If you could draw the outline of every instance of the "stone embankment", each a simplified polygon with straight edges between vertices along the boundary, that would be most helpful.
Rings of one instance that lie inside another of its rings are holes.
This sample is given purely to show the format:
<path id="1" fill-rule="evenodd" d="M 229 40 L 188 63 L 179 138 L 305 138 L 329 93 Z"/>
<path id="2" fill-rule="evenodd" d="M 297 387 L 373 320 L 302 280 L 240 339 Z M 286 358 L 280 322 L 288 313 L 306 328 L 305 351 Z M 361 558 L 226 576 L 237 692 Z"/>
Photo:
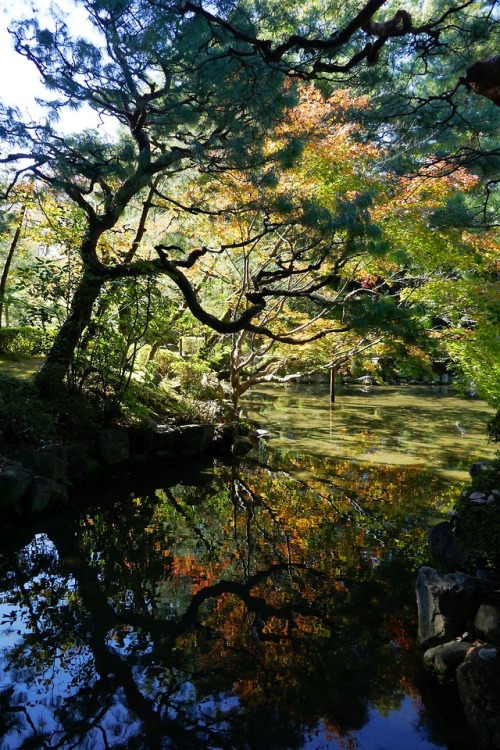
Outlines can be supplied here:
<path id="1" fill-rule="evenodd" d="M 66 444 L 51 444 L 35 449 L 23 449 L 13 453 L 8 459 L 4 459 L 0 472 L 0 518 L 20 517 L 25 518 L 44 510 L 60 506 L 68 500 L 68 489 L 80 486 L 110 470 L 135 465 L 171 467 L 181 461 L 187 461 L 203 454 L 236 454 L 246 452 L 252 445 L 249 439 L 244 435 L 238 422 L 224 425 L 198 424 L 177 426 L 171 425 L 159 425 L 152 427 L 112 427 L 98 429 L 91 440 Z"/>
<path id="2" fill-rule="evenodd" d="M 419 625 L 419 639 L 424 652 L 423 658 L 426 669 L 441 683 L 456 683 L 465 715 L 481 750 L 500 750 L 500 578 L 490 571 L 477 570 L 474 576 L 458 571 L 468 563 L 468 554 L 460 548 L 454 535 L 452 523 L 445 521 L 432 528 L 429 539 L 431 551 L 439 567 L 452 572 L 441 572 L 431 567 L 424 567 L 419 570 L 416 587 Z M 469 504 L 491 508 L 497 506 L 500 514 L 500 487 L 484 492 L 470 492 L 465 499 Z"/>

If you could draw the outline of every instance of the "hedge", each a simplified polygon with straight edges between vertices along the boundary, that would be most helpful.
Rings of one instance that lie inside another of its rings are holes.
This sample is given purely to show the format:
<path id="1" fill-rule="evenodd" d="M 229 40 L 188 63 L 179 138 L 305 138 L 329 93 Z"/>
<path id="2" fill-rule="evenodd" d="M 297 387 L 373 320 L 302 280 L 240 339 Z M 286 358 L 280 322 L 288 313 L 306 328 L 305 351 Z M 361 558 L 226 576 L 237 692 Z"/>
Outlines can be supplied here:
<path id="1" fill-rule="evenodd" d="M 54 330 L 45 330 L 41 328 L 24 326 L 26 327 L 8 328 L 0 328 L 0 356 L 30 356 L 44 354 L 50 349 L 56 333 Z"/>

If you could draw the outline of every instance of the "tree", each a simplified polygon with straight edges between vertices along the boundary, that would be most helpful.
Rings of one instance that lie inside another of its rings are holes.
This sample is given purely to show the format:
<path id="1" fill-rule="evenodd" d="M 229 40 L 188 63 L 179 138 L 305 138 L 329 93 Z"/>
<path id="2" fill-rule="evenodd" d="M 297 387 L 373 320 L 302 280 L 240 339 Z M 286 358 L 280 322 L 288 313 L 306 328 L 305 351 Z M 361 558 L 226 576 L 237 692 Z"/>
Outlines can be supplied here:
<path id="1" fill-rule="evenodd" d="M 6 299 L 9 277 L 14 258 L 19 247 L 29 205 L 32 203 L 32 189 L 30 185 L 20 184 L 14 192 L 13 190 L 5 209 L 2 229 L 0 237 L 6 245 L 6 253 L 0 280 L 0 327 L 2 327 L 2 317 L 7 328 L 9 320 L 7 299 Z"/>
<path id="2" fill-rule="evenodd" d="M 490 3 L 434 4 L 430 19 L 398 14 L 390 2 L 370 0 L 354 14 L 346 4 L 332 3 L 327 11 L 291 2 L 277 10 L 273 4 L 219 3 L 209 9 L 191 1 L 181 4 L 159 0 L 81 0 L 96 35 L 92 39 L 73 36 L 63 18 L 54 14 L 52 25 L 42 29 L 35 16 L 12 25 L 16 50 L 33 62 L 54 98 L 47 102 L 47 120 L 37 123 L 23 121 L 16 112 L 4 106 L 0 132 L 9 150 L 3 161 L 13 169 L 13 183 L 26 171 L 65 194 L 82 210 L 85 220 L 80 249 L 83 270 L 72 300 L 71 310 L 37 379 L 42 391 L 58 388 L 69 368 L 73 353 L 90 321 L 93 307 L 103 286 L 116 279 L 164 274 L 177 286 L 193 316 L 222 334 L 245 330 L 264 334 L 253 321 L 265 304 L 266 292 L 231 321 L 204 310 L 183 270 L 210 254 L 211 248 L 189 237 L 184 246 L 168 241 L 158 244 L 157 259 L 135 260 L 132 251 L 141 226 L 129 232 L 129 249 L 110 259 L 104 252 L 133 200 L 147 202 L 153 184 L 174 201 L 179 174 L 219 174 L 239 169 L 265 180 L 273 164 L 291 164 L 303 146 L 296 138 L 287 138 L 277 153 L 265 153 L 266 134 L 296 100 L 296 80 L 321 78 L 329 88 L 345 82 L 379 92 L 390 118 L 388 126 L 378 125 L 379 134 L 388 142 L 396 142 L 398 119 L 411 117 L 419 124 L 424 112 L 443 122 L 443 107 L 447 110 L 446 128 L 462 121 L 459 98 L 468 84 L 457 77 L 465 60 L 474 63 L 487 46 L 497 22 Z M 106 140 L 91 131 L 68 137 L 57 132 L 57 116 L 63 107 L 80 107 L 83 103 L 122 126 L 120 138 Z M 434 81 L 434 71 L 443 71 L 443 59 L 447 62 L 440 92 L 422 97 L 420 81 Z M 373 15 L 383 9 L 385 18 L 375 24 Z M 184 210 L 194 214 L 200 209 L 189 204 Z M 482 106 L 493 106 L 489 100 L 482 98 Z M 261 206 L 264 224 L 267 207 Z M 294 263 L 286 273 L 294 274 Z"/>

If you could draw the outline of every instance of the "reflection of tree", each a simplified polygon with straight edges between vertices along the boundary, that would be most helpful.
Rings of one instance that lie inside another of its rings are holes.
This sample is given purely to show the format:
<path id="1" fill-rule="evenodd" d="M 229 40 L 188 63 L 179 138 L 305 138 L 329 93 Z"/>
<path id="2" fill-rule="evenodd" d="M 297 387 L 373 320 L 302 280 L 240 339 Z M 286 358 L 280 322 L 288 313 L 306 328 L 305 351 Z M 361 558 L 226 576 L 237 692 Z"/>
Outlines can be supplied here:
<path id="1" fill-rule="evenodd" d="M 396 706 L 405 692 L 402 675 L 413 614 L 412 587 L 414 549 L 402 530 L 408 523 L 409 509 L 386 497 L 383 518 L 347 471 L 322 464 L 315 479 L 306 482 L 266 465 L 218 466 L 212 483 L 196 489 L 175 485 L 144 497 L 123 497 L 51 528 L 21 553 L 1 557 L 0 573 L 10 613 L 3 624 L 21 631 L 12 647 L 0 656 L 6 688 L 0 695 L 8 716 L 0 727 L 7 742 L 16 721 L 24 739 L 41 747 L 80 747 L 203 748 L 302 747 L 304 735 L 321 723 L 337 736 L 362 727 L 367 718 L 368 704 Z M 335 478 L 323 483 L 320 470 Z"/>

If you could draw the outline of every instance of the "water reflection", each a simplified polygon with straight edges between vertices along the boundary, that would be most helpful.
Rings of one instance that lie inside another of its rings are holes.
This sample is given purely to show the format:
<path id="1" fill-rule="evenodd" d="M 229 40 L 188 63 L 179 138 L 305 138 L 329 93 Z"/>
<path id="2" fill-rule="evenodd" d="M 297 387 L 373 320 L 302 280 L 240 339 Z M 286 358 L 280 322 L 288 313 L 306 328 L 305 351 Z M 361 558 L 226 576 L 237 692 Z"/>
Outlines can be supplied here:
<path id="1" fill-rule="evenodd" d="M 327 455 L 392 465 L 419 464 L 432 468 L 450 479 L 466 479 L 472 461 L 494 456 L 494 447 L 487 442 L 486 425 L 494 412 L 481 400 L 461 398 L 446 388 L 402 387 L 350 387 L 341 389 L 334 405 L 330 406 L 327 386 L 294 385 L 285 387 L 262 386 L 250 393 L 245 403 L 250 417 L 270 429 L 273 448 L 288 452 L 303 452 L 318 456 Z"/>
<path id="2" fill-rule="evenodd" d="M 162 476 L 116 477 L 83 503 L 84 511 L 39 521 L 4 541 L 0 558 L 0 747 L 4 750 L 16 748 L 153 748 L 258 750 L 402 748 L 426 750 L 437 747 L 414 681 L 416 664 L 414 582 L 416 567 L 426 560 L 426 521 L 450 490 L 422 467 L 365 467 L 325 457 L 284 458 L 263 447 L 256 457 L 232 466 L 217 463 L 200 473 L 195 486 Z M 454 750 L 474 748 L 465 728 L 459 727 L 462 734 Z"/>

